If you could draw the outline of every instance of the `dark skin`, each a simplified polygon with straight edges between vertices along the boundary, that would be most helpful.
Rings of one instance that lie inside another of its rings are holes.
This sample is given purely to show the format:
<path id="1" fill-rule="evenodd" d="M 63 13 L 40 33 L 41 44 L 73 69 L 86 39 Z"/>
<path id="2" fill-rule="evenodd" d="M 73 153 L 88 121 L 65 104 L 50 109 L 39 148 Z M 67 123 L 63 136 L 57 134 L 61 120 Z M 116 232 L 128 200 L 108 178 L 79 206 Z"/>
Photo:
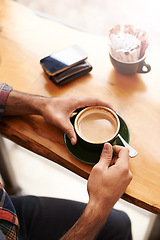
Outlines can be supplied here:
<path id="1" fill-rule="evenodd" d="M 117 156 L 112 160 L 112 147 L 110 144 L 106 143 L 103 148 L 99 162 L 93 167 L 88 180 L 87 188 L 89 196 L 89 201 L 82 215 L 73 226 L 60 240 L 71 240 L 75 239 L 80 240 L 91 240 L 95 238 L 102 228 L 107 220 L 108 216 L 114 205 L 123 194 L 132 179 L 132 174 L 129 169 L 129 154 L 128 149 L 120 146 L 113 146 Z M 39 96 L 21 93 L 20 92 L 12 91 L 9 96 L 6 105 L 4 115 L 41 115 L 48 123 L 52 124 L 61 129 L 66 133 L 73 145 L 76 144 L 77 140 L 73 125 L 71 124 L 70 119 L 75 110 L 89 106 L 100 105 L 108 107 L 113 109 L 110 104 L 100 99 L 92 98 L 70 97 L 55 98 Z"/>

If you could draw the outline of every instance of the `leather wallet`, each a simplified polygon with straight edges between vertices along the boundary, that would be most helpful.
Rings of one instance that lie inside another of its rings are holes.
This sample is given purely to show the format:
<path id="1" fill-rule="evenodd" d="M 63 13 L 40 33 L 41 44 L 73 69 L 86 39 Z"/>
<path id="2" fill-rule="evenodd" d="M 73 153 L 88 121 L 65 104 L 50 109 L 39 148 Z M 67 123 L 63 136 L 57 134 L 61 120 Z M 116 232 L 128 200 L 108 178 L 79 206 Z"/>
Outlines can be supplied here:
<path id="1" fill-rule="evenodd" d="M 73 66 L 68 69 L 67 69 L 64 71 L 53 76 L 49 76 L 49 79 L 54 83 L 58 85 L 62 85 L 66 83 L 82 76 L 88 73 L 92 70 L 92 66 L 86 61 L 83 61 Z"/>

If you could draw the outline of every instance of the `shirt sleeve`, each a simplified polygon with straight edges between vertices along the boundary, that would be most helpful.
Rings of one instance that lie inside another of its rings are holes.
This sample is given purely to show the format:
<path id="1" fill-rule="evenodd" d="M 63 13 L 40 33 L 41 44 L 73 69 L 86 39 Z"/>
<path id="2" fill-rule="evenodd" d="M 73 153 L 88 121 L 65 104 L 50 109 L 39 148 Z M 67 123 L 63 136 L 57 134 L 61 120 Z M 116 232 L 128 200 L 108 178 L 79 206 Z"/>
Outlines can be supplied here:
<path id="1" fill-rule="evenodd" d="M 6 237 L 7 239 L 14 240 L 18 240 L 18 234 L 19 224 L 15 209 L 12 202 L 10 198 L 3 187 L 1 183 L 0 184 L 0 229 Z"/>
<path id="2" fill-rule="evenodd" d="M 5 108 L 5 107 L 9 94 L 13 89 L 14 88 L 10 86 L 5 83 L 0 83 L 0 122 L 1 120 L 2 119 Z"/>
<path id="3" fill-rule="evenodd" d="M 18 231 L 19 225 L 18 220 L 14 207 L 10 198 L 6 192 L 0 182 L 0 239 L 4 240 L 8 239 L 13 240 L 18 240 Z M 7 85 L 6 83 L 0 83 L 0 119 L 1 121 L 5 108 L 5 107 L 9 94 L 13 89 L 12 87 Z"/>

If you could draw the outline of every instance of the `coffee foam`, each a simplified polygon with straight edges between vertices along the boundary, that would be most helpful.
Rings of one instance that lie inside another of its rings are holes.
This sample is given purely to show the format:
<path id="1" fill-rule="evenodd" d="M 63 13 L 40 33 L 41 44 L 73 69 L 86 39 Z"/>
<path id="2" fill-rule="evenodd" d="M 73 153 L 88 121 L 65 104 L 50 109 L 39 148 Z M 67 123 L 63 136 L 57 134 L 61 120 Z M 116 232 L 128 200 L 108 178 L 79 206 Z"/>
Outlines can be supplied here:
<path id="1" fill-rule="evenodd" d="M 84 110 L 84 113 L 82 110 L 82 114 L 80 114 L 77 120 L 77 129 L 80 136 L 80 137 L 86 141 L 93 143 L 103 143 L 109 141 L 117 132 L 117 120 L 112 112 L 109 111 L 102 107 L 92 108 L 92 107 L 88 110 Z"/>

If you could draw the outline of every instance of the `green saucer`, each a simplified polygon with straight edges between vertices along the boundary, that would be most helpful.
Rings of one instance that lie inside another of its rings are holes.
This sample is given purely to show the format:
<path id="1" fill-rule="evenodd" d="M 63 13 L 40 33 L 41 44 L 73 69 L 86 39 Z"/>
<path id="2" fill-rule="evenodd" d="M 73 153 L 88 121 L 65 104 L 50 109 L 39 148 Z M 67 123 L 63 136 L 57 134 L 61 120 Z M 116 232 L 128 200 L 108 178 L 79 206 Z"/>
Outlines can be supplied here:
<path id="1" fill-rule="evenodd" d="M 83 162 L 89 164 L 96 164 L 99 160 L 101 153 L 101 151 L 95 150 L 95 151 L 84 147 L 80 142 L 78 139 L 76 145 L 72 145 L 69 139 L 65 133 L 64 136 L 64 141 L 66 146 L 68 150 L 74 157 Z M 120 122 L 120 132 L 119 132 L 122 137 L 129 143 L 130 136 L 129 134 L 129 130 L 126 123 L 125 122 L 122 118 L 118 115 Z M 117 137 L 114 143 L 114 144 L 123 146 L 123 144 L 119 138 Z M 74 123 L 75 117 L 75 115 L 71 120 L 72 124 Z"/>

